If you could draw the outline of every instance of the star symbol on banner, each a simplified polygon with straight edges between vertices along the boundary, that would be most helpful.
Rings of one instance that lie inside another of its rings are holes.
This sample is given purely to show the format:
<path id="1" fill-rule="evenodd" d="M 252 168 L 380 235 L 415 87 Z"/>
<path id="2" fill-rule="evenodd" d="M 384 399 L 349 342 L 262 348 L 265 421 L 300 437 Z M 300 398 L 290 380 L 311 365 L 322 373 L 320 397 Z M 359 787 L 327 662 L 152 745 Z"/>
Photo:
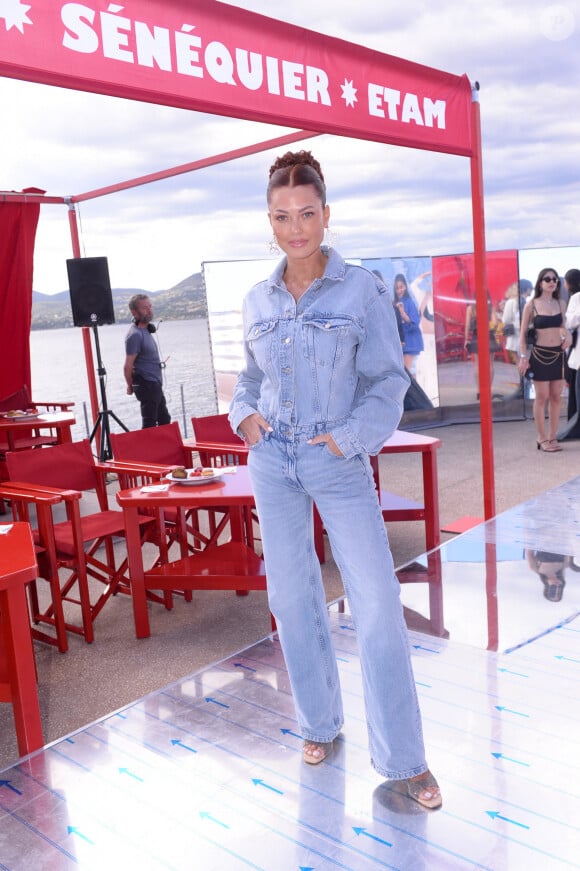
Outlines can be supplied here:
<path id="1" fill-rule="evenodd" d="M 341 85 L 342 93 L 342 98 L 345 100 L 346 106 L 354 108 L 355 103 L 359 101 L 356 96 L 358 89 L 354 87 L 353 80 L 348 81 L 345 77 L 344 85 Z"/>
<path id="2" fill-rule="evenodd" d="M 0 18 L 4 18 L 5 22 L 6 31 L 10 31 L 12 27 L 16 27 L 22 33 L 24 33 L 24 24 L 34 24 L 28 17 L 26 13 L 30 10 L 31 6 L 22 3 L 21 0 L 0 0 Z"/>

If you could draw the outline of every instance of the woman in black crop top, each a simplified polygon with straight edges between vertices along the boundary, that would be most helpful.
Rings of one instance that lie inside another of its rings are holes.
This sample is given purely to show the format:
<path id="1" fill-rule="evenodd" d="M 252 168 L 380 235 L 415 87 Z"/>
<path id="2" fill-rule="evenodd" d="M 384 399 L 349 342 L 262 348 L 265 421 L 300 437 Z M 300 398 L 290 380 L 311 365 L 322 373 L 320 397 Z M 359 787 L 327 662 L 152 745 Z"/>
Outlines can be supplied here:
<path id="1" fill-rule="evenodd" d="M 520 357 L 518 367 L 520 375 L 533 378 L 535 397 L 533 408 L 534 418 L 537 429 L 537 448 L 546 452 L 554 452 L 562 450 L 556 438 L 560 413 L 560 403 L 564 380 L 564 351 L 571 345 L 571 335 L 564 325 L 565 306 L 560 297 L 560 280 L 554 268 L 543 268 L 538 275 L 532 299 L 527 302 L 522 312 L 520 336 Z M 527 352 L 529 327 L 533 329 L 533 338 L 529 359 Z M 546 433 L 545 407 L 548 406 L 548 432 Z"/>

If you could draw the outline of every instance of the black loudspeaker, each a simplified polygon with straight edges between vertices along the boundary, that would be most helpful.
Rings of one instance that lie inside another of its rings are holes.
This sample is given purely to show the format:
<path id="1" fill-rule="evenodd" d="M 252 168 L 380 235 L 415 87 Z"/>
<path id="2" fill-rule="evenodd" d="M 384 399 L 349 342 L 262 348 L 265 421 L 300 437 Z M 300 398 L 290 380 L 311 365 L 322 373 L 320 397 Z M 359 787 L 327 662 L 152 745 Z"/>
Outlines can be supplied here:
<path id="1" fill-rule="evenodd" d="M 67 268 L 71 303 L 74 326 L 81 327 L 115 323 L 115 320 L 107 257 L 90 257 L 84 258 L 67 259 Z"/>

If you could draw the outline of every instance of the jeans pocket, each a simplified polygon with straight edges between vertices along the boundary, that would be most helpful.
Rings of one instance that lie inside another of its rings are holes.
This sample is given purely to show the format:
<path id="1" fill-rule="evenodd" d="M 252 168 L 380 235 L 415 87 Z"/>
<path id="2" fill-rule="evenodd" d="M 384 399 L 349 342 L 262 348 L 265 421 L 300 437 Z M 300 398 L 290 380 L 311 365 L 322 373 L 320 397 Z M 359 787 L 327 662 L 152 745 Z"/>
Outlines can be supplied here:
<path id="1" fill-rule="evenodd" d="M 345 460 L 343 453 L 337 454 L 330 450 L 329 445 L 328 447 L 328 442 L 324 442 L 323 445 L 324 451 L 335 460 L 340 461 Z"/>
<path id="2" fill-rule="evenodd" d="M 268 441 L 267 434 L 263 434 L 262 436 L 256 443 L 252 444 L 247 443 L 250 452 L 254 452 L 260 449 L 263 444 Z"/>

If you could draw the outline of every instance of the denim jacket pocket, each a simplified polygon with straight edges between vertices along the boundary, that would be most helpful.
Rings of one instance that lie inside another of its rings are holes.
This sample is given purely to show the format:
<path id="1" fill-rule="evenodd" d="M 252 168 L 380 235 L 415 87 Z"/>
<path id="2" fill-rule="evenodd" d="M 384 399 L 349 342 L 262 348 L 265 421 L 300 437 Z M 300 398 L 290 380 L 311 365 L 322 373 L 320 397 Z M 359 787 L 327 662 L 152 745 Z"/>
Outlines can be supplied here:
<path id="1" fill-rule="evenodd" d="M 342 358 L 350 344 L 356 344 L 356 333 L 352 320 L 345 316 L 332 316 L 316 315 L 303 319 L 303 350 L 304 356 L 313 361 L 319 366 L 333 366 Z"/>
<path id="2" fill-rule="evenodd" d="M 273 374 L 275 365 L 275 338 L 276 334 L 277 320 L 269 320 L 250 324 L 246 336 L 246 340 L 259 368 L 266 373 Z"/>

